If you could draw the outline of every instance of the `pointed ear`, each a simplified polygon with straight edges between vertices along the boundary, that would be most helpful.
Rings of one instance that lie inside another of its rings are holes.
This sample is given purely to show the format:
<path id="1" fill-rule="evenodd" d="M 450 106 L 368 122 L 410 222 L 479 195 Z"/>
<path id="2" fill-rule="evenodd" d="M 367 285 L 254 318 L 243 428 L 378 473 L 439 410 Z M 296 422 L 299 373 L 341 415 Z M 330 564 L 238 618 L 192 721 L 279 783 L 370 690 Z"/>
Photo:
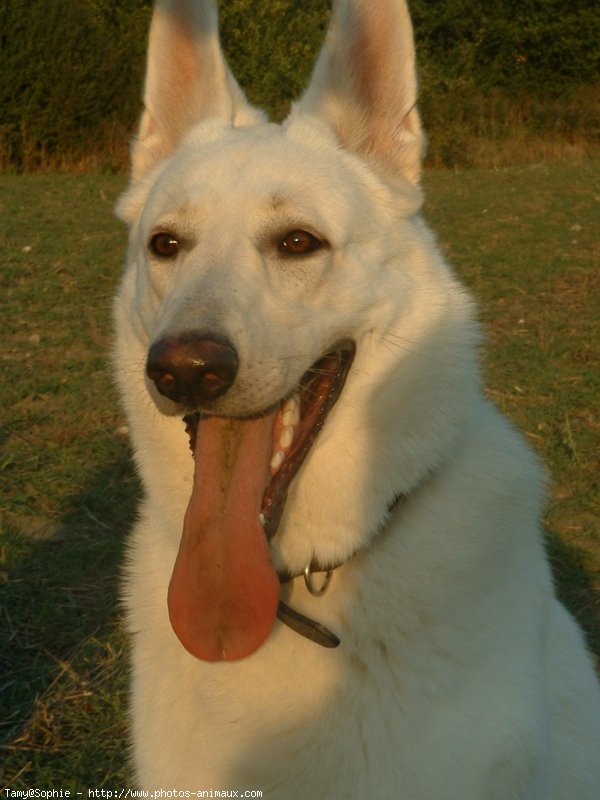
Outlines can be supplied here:
<path id="1" fill-rule="evenodd" d="M 334 0 L 331 22 L 324 45 L 316 64 L 308 89 L 293 109 L 290 118 L 306 113 L 323 118 L 333 130 L 342 145 L 366 158 L 374 159 L 387 172 L 401 173 L 414 184 L 419 183 L 424 147 L 424 139 L 416 106 L 417 86 L 413 33 L 407 5 L 404 0 Z"/>
<path id="2" fill-rule="evenodd" d="M 134 182 L 159 160 L 172 152 L 189 129 L 204 119 L 216 118 L 228 121 L 234 126 L 257 123 L 263 119 L 262 114 L 251 107 L 230 71 L 221 51 L 219 40 L 217 7 L 213 0 L 156 0 L 150 30 L 144 98 L 144 109 L 137 138 L 132 147 L 132 175 Z"/>

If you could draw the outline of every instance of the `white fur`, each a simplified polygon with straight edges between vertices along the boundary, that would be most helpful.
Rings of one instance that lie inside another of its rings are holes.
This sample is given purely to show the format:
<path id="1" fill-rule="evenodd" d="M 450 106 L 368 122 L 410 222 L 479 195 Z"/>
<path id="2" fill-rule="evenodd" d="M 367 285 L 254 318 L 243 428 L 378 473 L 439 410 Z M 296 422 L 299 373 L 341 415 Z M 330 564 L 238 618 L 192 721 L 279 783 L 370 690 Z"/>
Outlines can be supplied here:
<path id="1" fill-rule="evenodd" d="M 282 127 L 270 125 L 247 104 L 220 54 L 215 7 L 211 2 L 158 2 L 151 31 L 144 117 L 133 153 L 133 178 L 118 211 L 132 225 L 127 269 L 116 302 L 116 366 L 145 495 L 128 556 L 126 599 L 133 650 L 132 720 L 137 781 L 146 789 L 260 789 L 269 799 L 594 800 L 600 796 L 600 693 L 581 633 L 555 596 L 538 526 L 544 477 L 523 441 L 481 394 L 472 301 L 443 262 L 420 215 L 419 177 L 423 143 L 417 112 L 412 33 L 404 0 L 351 0 L 335 4 L 331 28 L 308 91 Z M 204 664 L 185 652 L 168 623 L 166 594 L 191 490 L 193 468 L 181 419 L 158 410 L 143 374 L 147 351 L 153 340 L 195 326 L 227 334 L 240 354 L 239 378 L 222 400 L 221 413 L 235 415 L 263 409 L 288 394 L 305 370 L 335 342 L 351 336 L 358 348 L 347 383 L 289 493 L 272 552 L 275 565 L 298 571 L 314 557 L 323 563 L 344 560 L 324 598 L 312 598 L 298 578 L 285 591 L 292 606 L 331 627 L 342 639 L 337 650 L 320 648 L 277 622 L 265 645 L 243 661 Z M 315 230 L 332 244 L 307 260 L 284 263 L 272 249 L 273 235 L 299 227 Z M 192 243 L 172 265 L 153 262 L 146 248 L 152 229 L 161 226 L 179 230 Z M 399 492 L 406 496 L 388 516 L 387 506 Z"/>

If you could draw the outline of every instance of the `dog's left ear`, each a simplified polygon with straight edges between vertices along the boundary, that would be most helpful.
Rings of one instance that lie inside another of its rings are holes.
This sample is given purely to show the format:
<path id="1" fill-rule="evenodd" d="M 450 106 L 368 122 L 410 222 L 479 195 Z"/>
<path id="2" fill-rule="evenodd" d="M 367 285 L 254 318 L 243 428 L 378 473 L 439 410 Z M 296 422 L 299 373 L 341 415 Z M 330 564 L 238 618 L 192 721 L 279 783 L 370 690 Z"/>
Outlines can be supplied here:
<path id="1" fill-rule="evenodd" d="M 213 118 L 224 120 L 235 126 L 254 124 L 262 120 L 262 114 L 250 106 L 226 63 L 220 47 L 217 8 L 214 0 L 156 0 L 150 30 L 144 98 L 144 107 L 138 135 L 132 147 L 132 178 L 135 183 L 151 167 L 174 150 L 188 130 L 201 121 Z"/>
<path id="2" fill-rule="evenodd" d="M 333 130 L 343 146 L 376 163 L 387 172 L 400 173 L 413 184 L 419 183 L 425 143 L 416 106 L 417 87 L 413 30 L 405 0 L 334 0 L 332 17 L 324 46 L 317 61 L 308 89 L 290 113 L 290 122 L 303 113 L 323 118 Z"/>

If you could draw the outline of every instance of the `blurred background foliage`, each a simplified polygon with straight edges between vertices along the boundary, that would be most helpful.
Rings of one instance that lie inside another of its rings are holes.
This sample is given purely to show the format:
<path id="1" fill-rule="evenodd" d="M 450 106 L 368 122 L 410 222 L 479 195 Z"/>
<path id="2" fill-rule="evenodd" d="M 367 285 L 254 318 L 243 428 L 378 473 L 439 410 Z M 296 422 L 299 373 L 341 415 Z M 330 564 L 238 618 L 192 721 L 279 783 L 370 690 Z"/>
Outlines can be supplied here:
<path id="1" fill-rule="evenodd" d="M 600 152 L 600 17 L 598 0 L 455 0 L 409 0 L 417 41 L 421 90 L 420 103 L 430 142 L 430 163 L 439 166 L 486 165 L 544 157 L 584 156 Z M 67 170 L 122 171 L 127 165 L 127 139 L 133 134 L 141 106 L 141 85 L 152 0 L 0 0 L 0 168 L 6 171 Z M 329 14 L 329 0 L 220 0 L 222 42 L 233 69 L 251 100 L 279 119 L 302 90 L 323 37 Z"/>

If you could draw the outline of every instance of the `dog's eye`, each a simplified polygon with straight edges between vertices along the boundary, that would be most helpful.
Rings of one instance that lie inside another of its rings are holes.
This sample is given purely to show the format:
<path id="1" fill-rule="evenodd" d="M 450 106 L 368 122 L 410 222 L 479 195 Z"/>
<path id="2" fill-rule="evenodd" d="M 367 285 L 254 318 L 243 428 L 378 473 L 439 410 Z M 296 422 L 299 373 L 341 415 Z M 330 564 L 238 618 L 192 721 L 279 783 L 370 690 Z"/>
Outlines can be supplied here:
<path id="1" fill-rule="evenodd" d="M 160 232 L 153 235 L 150 241 L 150 249 L 153 254 L 161 258 L 173 258 L 178 254 L 179 248 L 179 242 L 177 238 L 168 232 Z"/>
<path id="2" fill-rule="evenodd" d="M 323 246 L 323 242 L 311 233 L 303 230 L 294 230 L 286 235 L 279 243 L 279 250 L 281 254 L 295 256 L 309 254 L 319 249 Z"/>

